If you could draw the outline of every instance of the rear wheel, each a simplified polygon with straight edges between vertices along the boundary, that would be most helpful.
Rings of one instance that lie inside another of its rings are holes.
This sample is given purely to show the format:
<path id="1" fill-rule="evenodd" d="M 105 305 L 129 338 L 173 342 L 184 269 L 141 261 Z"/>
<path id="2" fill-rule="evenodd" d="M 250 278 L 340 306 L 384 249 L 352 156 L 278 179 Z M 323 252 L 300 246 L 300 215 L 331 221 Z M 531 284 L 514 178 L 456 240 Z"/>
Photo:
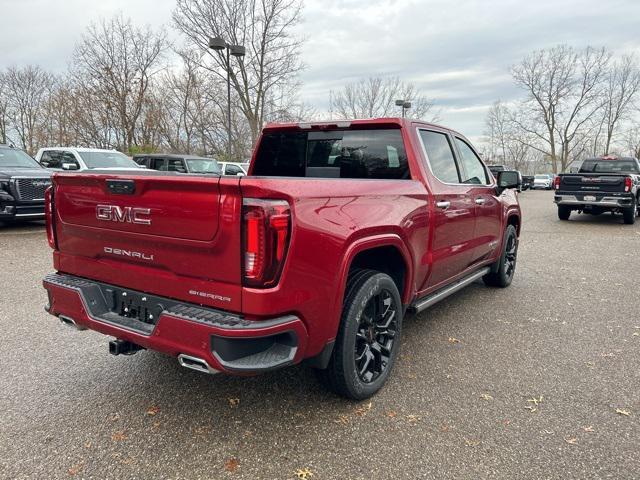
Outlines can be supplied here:
<path id="1" fill-rule="evenodd" d="M 632 206 L 634 207 L 627 208 L 623 210 L 623 219 L 625 224 L 634 224 L 635 222 L 636 217 L 638 209 L 638 206 Z"/>
<path id="2" fill-rule="evenodd" d="M 568 207 L 564 205 L 558 205 L 558 216 L 560 220 L 569 220 L 569 218 L 571 214 L 571 208 Z"/>
<path id="3" fill-rule="evenodd" d="M 483 280 L 486 285 L 491 286 L 505 288 L 511 284 L 515 271 L 517 259 L 518 242 L 516 228 L 512 225 L 508 225 L 504 235 L 502 253 L 498 260 L 492 267 L 492 271 L 484 276 Z"/>
<path id="4" fill-rule="evenodd" d="M 330 390 L 344 397 L 359 400 L 368 398 L 377 392 L 385 383 L 392 369 L 398 352 L 402 322 L 403 311 L 400 295 L 394 281 L 388 275 L 370 270 L 358 270 L 350 275 L 347 285 L 341 321 L 333 352 L 327 368 L 318 372 L 320 379 Z"/>

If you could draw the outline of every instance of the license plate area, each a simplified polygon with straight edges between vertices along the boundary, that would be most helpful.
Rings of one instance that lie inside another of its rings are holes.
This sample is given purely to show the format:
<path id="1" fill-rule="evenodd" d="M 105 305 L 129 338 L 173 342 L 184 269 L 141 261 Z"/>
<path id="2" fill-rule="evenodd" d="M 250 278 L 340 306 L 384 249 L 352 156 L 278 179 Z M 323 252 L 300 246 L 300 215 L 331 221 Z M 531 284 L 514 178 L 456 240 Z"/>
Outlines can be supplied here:
<path id="1" fill-rule="evenodd" d="M 583 195 L 583 200 L 586 201 L 595 202 L 597 200 L 596 196 L 589 195 L 585 195 L 584 197 Z"/>
<path id="2" fill-rule="evenodd" d="M 148 324 L 155 325 L 160 315 L 165 308 L 163 304 L 159 303 L 157 297 L 150 296 L 137 292 L 112 288 L 106 288 L 105 295 L 109 307 L 109 311 L 121 317 L 139 321 Z"/>

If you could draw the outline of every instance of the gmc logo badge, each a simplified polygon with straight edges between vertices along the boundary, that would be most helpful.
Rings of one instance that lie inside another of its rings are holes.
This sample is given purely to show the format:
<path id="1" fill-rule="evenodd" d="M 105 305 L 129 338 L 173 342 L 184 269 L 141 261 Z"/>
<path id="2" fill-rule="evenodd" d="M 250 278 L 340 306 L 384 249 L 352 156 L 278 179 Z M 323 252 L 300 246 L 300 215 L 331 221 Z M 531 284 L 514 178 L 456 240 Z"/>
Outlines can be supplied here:
<path id="1" fill-rule="evenodd" d="M 151 218 L 149 218 L 151 212 L 149 208 L 123 207 L 112 205 L 97 205 L 96 210 L 96 218 L 100 220 L 147 225 L 151 225 Z"/>

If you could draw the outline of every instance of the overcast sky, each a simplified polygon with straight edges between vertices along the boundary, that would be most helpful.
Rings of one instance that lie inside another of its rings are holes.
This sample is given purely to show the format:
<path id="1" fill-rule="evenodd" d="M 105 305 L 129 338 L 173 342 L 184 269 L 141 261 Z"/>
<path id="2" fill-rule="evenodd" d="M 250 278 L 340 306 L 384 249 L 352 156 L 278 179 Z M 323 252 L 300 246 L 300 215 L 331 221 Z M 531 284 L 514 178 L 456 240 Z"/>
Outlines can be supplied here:
<path id="1" fill-rule="evenodd" d="M 329 91 L 359 78 L 374 75 L 398 76 L 417 85 L 424 94 L 433 98 L 441 112 L 441 122 L 476 139 L 483 134 L 485 112 L 496 99 L 510 100 L 520 95 L 511 82 L 508 67 L 532 50 L 567 43 L 576 46 L 603 45 L 620 52 L 640 51 L 640 1 L 636 0 L 460 0 L 454 1 L 428 0 L 304 0 L 303 20 L 297 31 L 306 38 L 302 58 L 307 67 L 302 75 L 303 87 L 300 98 L 322 111 L 328 108 Z M 75 43 L 88 23 L 98 18 L 121 12 L 139 24 L 170 25 L 174 0 L 0 0 L 0 48 L 0 67 L 33 63 L 55 71 L 64 71 Z"/>

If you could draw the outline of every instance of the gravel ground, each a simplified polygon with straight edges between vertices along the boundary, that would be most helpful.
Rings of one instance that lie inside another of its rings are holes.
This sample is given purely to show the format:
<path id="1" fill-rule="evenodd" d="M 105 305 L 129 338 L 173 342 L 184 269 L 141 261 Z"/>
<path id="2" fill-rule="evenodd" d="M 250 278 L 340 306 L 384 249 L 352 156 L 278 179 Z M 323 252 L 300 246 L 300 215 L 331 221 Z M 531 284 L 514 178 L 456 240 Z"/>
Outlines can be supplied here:
<path id="1" fill-rule="evenodd" d="M 75 332 L 42 311 L 46 298 L 40 279 L 51 270 L 51 256 L 41 224 L 0 229 L 0 444 L 0 478 L 218 479 L 233 478 L 282 479 L 306 477 L 312 480 L 331 479 L 558 478 L 640 478 L 640 321 L 637 307 L 640 254 L 640 224 L 624 226 L 620 217 L 574 215 L 569 223 L 557 220 L 551 192 L 526 192 L 521 196 L 524 214 L 518 267 L 513 285 L 505 290 L 489 289 L 477 283 L 418 316 L 406 318 L 401 357 L 386 388 L 369 402 L 352 403 L 323 392 L 309 367 L 299 366 L 252 378 L 210 377 L 178 367 L 176 360 L 153 352 L 141 352 L 130 358 L 107 355 L 107 338 L 92 331 Z"/>

